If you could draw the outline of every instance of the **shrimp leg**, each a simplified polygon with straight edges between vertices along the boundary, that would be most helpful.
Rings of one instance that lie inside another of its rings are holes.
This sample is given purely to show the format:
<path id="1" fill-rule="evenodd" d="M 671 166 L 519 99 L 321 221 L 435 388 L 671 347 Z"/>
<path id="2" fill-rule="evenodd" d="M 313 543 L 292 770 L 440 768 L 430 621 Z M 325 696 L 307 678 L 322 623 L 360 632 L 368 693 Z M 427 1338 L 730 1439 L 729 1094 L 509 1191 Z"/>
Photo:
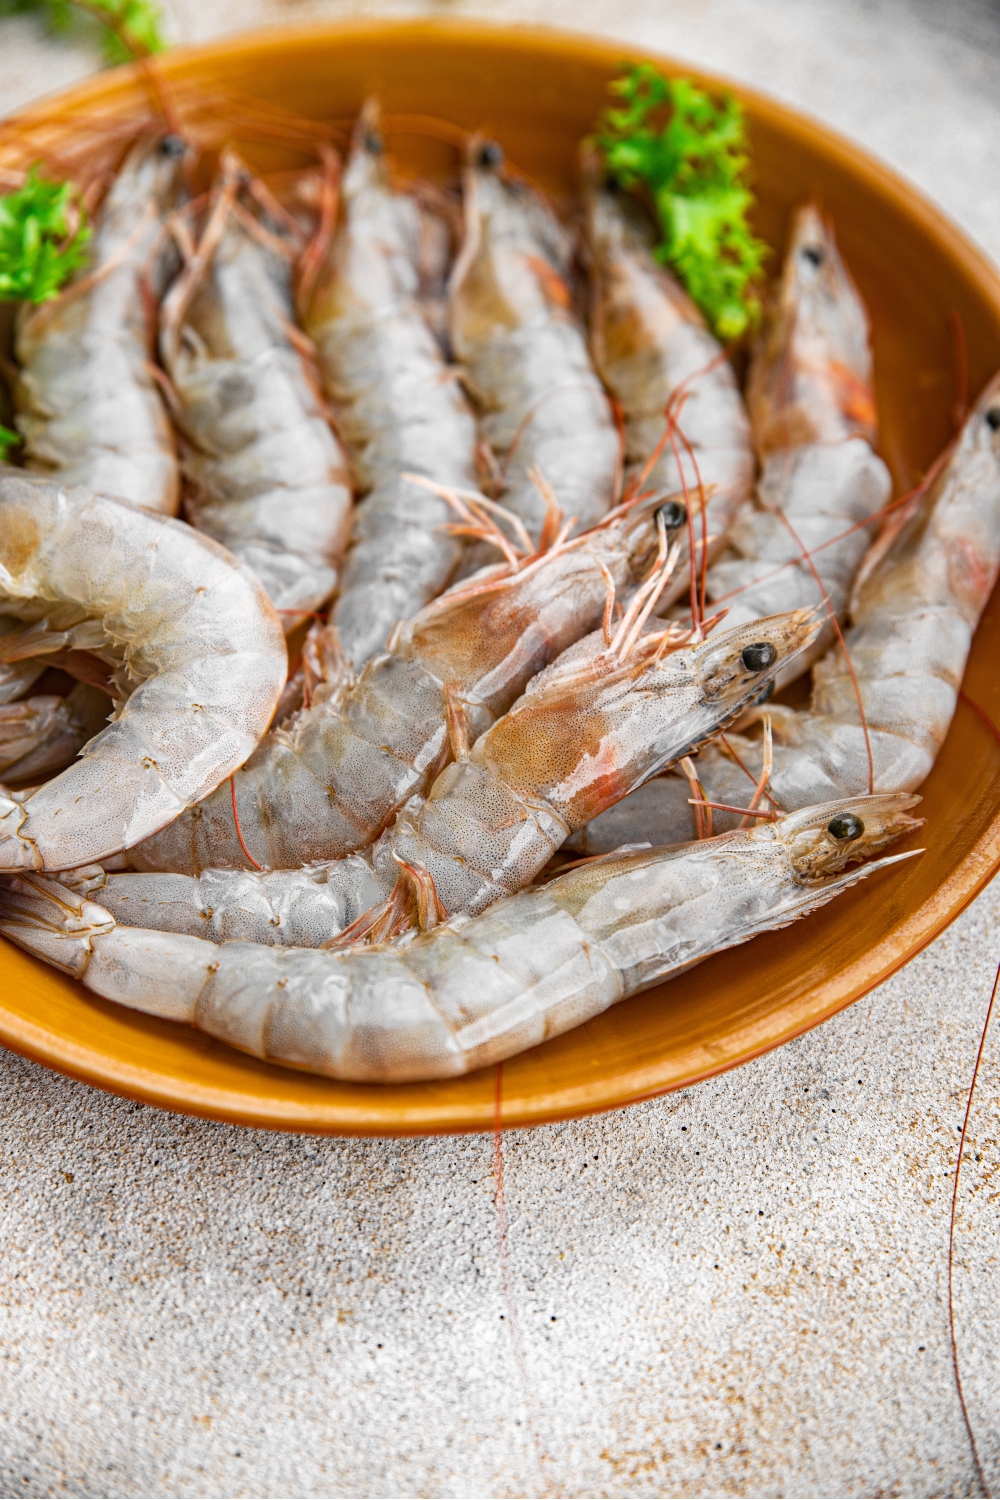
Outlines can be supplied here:
<path id="1" fill-rule="evenodd" d="M 248 1053 L 331 1077 L 385 1083 L 456 1076 L 503 1060 L 580 1025 L 616 1003 L 720 951 L 797 920 L 871 874 L 913 856 L 893 855 L 842 873 L 847 862 L 872 857 L 919 823 L 907 814 L 917 798 L 898 796 L 841 800 L 786 817 L 772 825 L 674 850 L 648 850 L 570 870 L 547 885 L 509 897 L 475 919 L 459 918 L 398 944 L 339 952 L 282 949 L 243 942 L 213 943 L 197 937 L 120 925 L 105 907 L 42 876 L 22 875 L 0 882 L 0 933 L 81 981 L 92 992 L 137 1010 L 190 1024 Z"/>
<path id="2" fill-rule="evenodd" d="M 338 429 L 352 455 L 364 500 L 356 511 L 338 596 L 331 617 L 350 665 L 358 669 L 383 646 L 396 621 L 409 618 L 444 589 L 458 565 L 462 547 L 444 527 L 456 520 L 442 496 L 412 484 L 411 472 L 450 487 L 475 488 L 475 423 L 459 384 L 448 367 L 419 306 L 420 213 L 412 197 L 390 190 L 376 101 L 369 101 L 359 119 L 341 193 L 343 218 L 302 323 L 313 342 L 326 393 L 337 413 Z"/>
<path id="3" fill-rule="evenodd" d="M 177 137 L 167 136 L 155 141 L 142 140 L 130 151 L 104 203 L 95 233 L 91 266 L 54 301 L 23 310 L 17 325 L 15 350 L 20 369 L 15 388 L 18 426 L 25 439 L 25 459 L 27 468 L 171 515 L 178 511 L 180 487 L 172 429 L 150 369 L 152 336 L 140 282 L 160 235 L 163 219 L 176 205 L 182 190 L 181 167 L 186 147 Z M 157 296 L 167 261 L 161 253 L 152 267 L 151 290 Z"/>

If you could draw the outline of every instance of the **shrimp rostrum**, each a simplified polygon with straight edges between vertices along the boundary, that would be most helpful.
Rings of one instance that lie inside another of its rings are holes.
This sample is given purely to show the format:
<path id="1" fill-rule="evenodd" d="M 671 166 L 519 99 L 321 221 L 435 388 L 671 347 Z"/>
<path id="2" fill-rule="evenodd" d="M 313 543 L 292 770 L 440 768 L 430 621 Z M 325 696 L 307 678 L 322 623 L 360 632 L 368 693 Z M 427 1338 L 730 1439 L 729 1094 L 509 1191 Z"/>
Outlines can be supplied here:
<path id="1" fill-rule="evenodd" d="M 791 923 L 867 877 L 911 856 L 901 853 L 845 870 L 845 865 L 871 858 L 918 824 L 909 814 L 912 795 L 841 800 L 799 812 L 762 827 L 670 850 L 650 850 L 586 864 L 542 886 L 502 900 L 474 919 L 464 916 L 395 943 L 340 952 L 271 948 L 244 942 L 213 943 L 198 937 L 120 925 L 105 907 L 49 878 L 28 874 L 5 878 L 0 889 L 0 931 L 19 945 L 72 975 L 97 995 L 147 1013 L 190 1024 L 246 1052 L 335 1078 L 386 1083 L 455 1076 L 502 1060 L 584 1023 L 618 1002 L 730 946 Z"/>
<path id="2" fill-rule="evenodd" d="M 267 726 L 285 678 L 287 659 L 280 624 L 255 578 L 221 549 L 181 523 L 111 498 L 63 487 L 23 471 L 0 467 L 0 612 L 27 625 L 18 638 L 21 649 L 44 657 L 53 637 L 65 654 L 89 653 L 110 673 L 115 702 L 113 721 L 85 746 L 82 757 L 41 788 L 0 797 L 0 868 L 65 869 L 98 860 L 150 835 L 212 789 L 247 757 Z"/>

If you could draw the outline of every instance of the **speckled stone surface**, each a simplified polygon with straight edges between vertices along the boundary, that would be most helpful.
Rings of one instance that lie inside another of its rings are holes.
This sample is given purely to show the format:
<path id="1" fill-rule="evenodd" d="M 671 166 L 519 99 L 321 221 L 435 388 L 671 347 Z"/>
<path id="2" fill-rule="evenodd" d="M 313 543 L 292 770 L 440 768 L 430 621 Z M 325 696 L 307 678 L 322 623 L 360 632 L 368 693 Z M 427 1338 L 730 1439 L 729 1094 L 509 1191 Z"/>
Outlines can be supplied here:
<path id="1" fill-rule="evenodd" d="M 177 1118 L 99 1094 L 9 1055 L 0 1055 L 0 1491 L 4 1495 L 967 1495 L 978 1489 L 951 1368 L 946 1291 L 948 1213 L 959 1128 L 1000 943 L 1000 888 L 992 889 L 900 975 L 818 1031 L 728 1076 L 626 1112 L 504 1137 L 509 1249 L 506 1292 L 495 1203 L 490 1138 L 380 1143 L 285 1138 Z M 991 6 L 816 0 L 633 0 L 627 10 L 604 0 L 440 0 L 379 9 L 549 20 L 659 47 L 765 88 L 860 139 L 919 184 L 1000 260 L 1000 14 Z M 956 1320 L 966 1395 L 988 1481 L 1000 1489 L 1000 1018 L 988 1042 L 966 1149 L 956 1239 Z M 93 67 L 86 49 L 45 43 L 30 17 L 0 26 L 0 107 L 8 109 Z M 174 0 L 173 33 L 194 39 L 252 24 L 367 12 L 373 7 L 274 0 Z"/>

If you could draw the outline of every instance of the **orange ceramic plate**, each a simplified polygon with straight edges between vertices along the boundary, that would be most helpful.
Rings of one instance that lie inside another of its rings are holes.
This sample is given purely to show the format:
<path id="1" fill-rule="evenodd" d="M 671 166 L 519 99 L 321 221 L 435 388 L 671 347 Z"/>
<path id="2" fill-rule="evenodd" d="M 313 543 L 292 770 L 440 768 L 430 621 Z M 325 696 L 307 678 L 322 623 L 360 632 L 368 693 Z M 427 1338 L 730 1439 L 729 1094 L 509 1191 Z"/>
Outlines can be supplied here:
<path id="1" fill-rule="evenodd" d="M 1000 618 L 994 598 L 978 628 L 964 689 L 982 713 L 963 701 L 936 767 L 923 789 L 926 855 L 846 896 L 796 926 L 709 961 L 682 978 L 626 1002 L 592 1022 L 503 1065 L 502 1123 L 524 1125 L 607 1109 L 692 1083 L 776 1047 L 839 1011 L 891 974 L 952 921 L 1000 865 L 1000 748 L 983 714 L 1000 723 Z M 349 121 L 370 91 L 379 93 L 390 115 L 433 116 L 496 135 L 522 170 L 565 201 L 573 189 L 576 143 L 592 126 L 622 57 L 618 46 L 538 30 L 502 30 L 466 23 L 358 24 L 255 35 L 168 56 L 157 63 L 159 84 L 137 68 L 103 75 L 0 129 L 0 164 L 29 160 L 43 148 L 70 157 L 99 117 L 105 126 L 146 114 L 157 91 L 185 114 L 222 100 L 236 140 L 261 170 L 280 170 L 306 161 L 302 119 Z M 946 220 L 900 180 L 845 141 L 765 98 L 737 89 L 745 104 L 753 144 L 760 232 L 780 251 L 792 208 L 812 195 L 833 215 L 842 249 L 872 313 L 883 453 L 900 489 L 913 483 L 950 435 L 956 380 L 949 316 L 959 314 L 967 335 L 970 385 L 973 393 L 1000 364 L 1000 287 L 991 269 Z M 0 1042 L 94 1085 L 176 1110 L 269 1128 L 349 1134 L 404 1134 L 488 1129 L 494 1121 L 495 1071 L 443 1083 L 385 1087 L 342 1084 L 258 1062 L 182 1026 L 160 1022 L 102 1002 L 51 969 L 4 944 L 0 953 Z M 389 138 L 402 169 L 441 174 L 454 170 L 453 149 L 411 118 Z"/>

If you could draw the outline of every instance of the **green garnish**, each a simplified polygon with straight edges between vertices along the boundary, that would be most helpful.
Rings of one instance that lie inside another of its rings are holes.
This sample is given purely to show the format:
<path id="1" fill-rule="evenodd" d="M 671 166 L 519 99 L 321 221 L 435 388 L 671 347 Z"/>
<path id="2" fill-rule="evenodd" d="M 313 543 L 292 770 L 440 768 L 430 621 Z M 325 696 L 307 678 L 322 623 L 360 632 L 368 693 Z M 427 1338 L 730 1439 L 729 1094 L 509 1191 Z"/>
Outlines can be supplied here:
<path id="1" fill-rule="evenodd" d="M 0 461 L 4 461 L 10 448 L 20 445 L 23 440 L 19 433 L 0 423 Z"/>
<path id="2" fill-rule="evenodd" d="M 0 300 L 19 300 L 40 303 L 53 299 L 72 273 L 85 263 L 85 247 L 90 235 L 82 208 L 75 203 L 76 194 L 72 184 L 40 179 L 34 166 L 20 188 L 0 198 Z"/>
<path id="3" fill-rule="evenodd" d="M 760 305 L 755 289 L 769 247 L 753 236 L 746 219 L 754 200 L 747 183 L 748 156 L 742 108 L 730 95 L 716 99 L 687 79 L 666 79 L 651 63 L 640 63 L 608 86 L 624 103 L 604 112 L 596 139 L 611 175 L 626 188 L 646 187 L 652 200 L 662 237 L 655 255 L 675 269 L 687 290 L 716 333 L 724 339 L 736 338 L 759 319 Z"/>
<path id="4" fill-rule="evenodd" d="M 97 23 L 105 59 L 111 65 L 162 51 L 166 45 L 161 34 L 161 14 L 155 0 L 0 0 L 0 17 L 16 13 L 37 10 L 45 11 L 50 29 L 55 32 L 67 32 L 82 13 Z"/>

